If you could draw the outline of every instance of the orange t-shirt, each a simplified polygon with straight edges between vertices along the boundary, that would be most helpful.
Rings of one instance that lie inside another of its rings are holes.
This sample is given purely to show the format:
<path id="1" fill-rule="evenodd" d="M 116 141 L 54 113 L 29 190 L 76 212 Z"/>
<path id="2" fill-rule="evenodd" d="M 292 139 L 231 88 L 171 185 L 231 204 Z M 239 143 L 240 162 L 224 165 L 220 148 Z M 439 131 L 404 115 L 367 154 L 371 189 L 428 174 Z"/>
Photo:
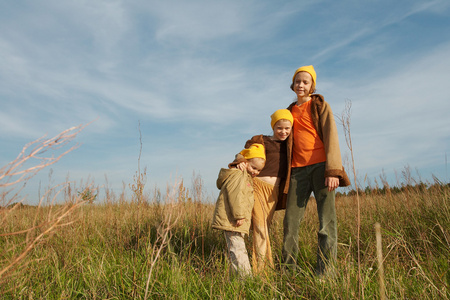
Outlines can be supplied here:
<path id="1" fill-rule="evenodd" d="M 311 112 L 311 101 L 308 101 L 299 106 L 296 105 L 292 107 L 292 114 L 294 118 L 293 131 L 293 148 L 292 167 L 302 167 L 326 161 L 326 156 L 323 143 L 320 138 L 313 124 Z"/>

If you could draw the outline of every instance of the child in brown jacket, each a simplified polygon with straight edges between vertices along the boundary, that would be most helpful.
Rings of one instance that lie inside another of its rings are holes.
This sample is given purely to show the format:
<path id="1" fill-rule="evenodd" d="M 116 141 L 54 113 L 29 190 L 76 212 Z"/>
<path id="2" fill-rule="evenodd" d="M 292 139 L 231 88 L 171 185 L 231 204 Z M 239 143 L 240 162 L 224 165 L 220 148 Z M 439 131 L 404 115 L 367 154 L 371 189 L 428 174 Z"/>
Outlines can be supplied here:
<path id="1" fill-rule="evenodd" d="M 293 117 L 290 111 L 286 109 L 279 109 L 272 114 L 270 124 L 273 131 L 273 135 L 256 135 L 246 142 L 245 146 L 246 148 L 255 143 L 259 143 L 265 146 L 266 163 L 263 169 L 253 180 L 255 202 L 252 214 L 252 265 L 254 273 L 259 273 L 266 269 L 266 267 L 274 268 L 274 264 L 273 260 L 269 235 L 269 229 L 275 210 L 284 209 L 286 196 L 288 190 L 289 180 L 290 150 L 287 140 L 291 133 L 293 121 Z M 236 159 L 239 160 L 239 154 Z"/>
<path id="2" fill-rule="evenodd" d="M 331 108 L 322 95 L 314 94 L 317 81 L 317 75 L 312 65 L 301 67 L 294 72 L 291 88 L 298 98 L 288 108 L 292 113 L 294 119 L 292 133 L 292 137 L 289 141 L 292 145 L 292 153 L 290 181 L 284 224 L 283 259 L 285 264 L 289 267 L 295 266 L 299 250 L 298 241 L 300 223 L 303 218 L 311 193 L 313 192 L 317 205 L 319 220 L 318 243 L 316 273 L 320 275 L 324 274 L 328 267 L 334 263 L 337 257 L 337 222 L 335 204 L 335 189 L 339 186 L 348 186 L 350 182 L 342 165 L 337 129 Z"/>

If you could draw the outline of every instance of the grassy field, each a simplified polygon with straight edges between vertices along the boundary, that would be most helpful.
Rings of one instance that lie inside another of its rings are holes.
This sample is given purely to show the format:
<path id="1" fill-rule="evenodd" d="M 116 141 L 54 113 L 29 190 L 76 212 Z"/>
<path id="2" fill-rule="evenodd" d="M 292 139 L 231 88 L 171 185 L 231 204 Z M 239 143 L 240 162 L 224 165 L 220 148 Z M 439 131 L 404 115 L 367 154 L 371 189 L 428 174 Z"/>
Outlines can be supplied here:
<path id="1" fill-rule="evenodd" d="M 292 275 L 280 271 L 280 257 L 283 234 L 282 222 L 284 211 L 277 212 L 270 230 L 277 268 L 261 275 L 245 279 L 229 278 L 224 238 L 221 232 L 213 231 L 210 226 L 214 205 L 202 202 L 201 180 L 191 190 L 181 185 L 169 192 L 164 200 L 159 192 L 144 193 L 142 185 L 138 184 L 131 186 L 134 194 L 131 200 L 107 191 L 105 199 L 96 199 L 94 190 L 65 192 L 67 204 L 36 207 L 14 206 L 1 210 L 0 243 L 0 299 L 7 299 L 377 299 L 381 299 L 374 224 L 378 222 L 381 228 L 384 281 L 387 299 L 450 299 L 450 187 L 437 182 L 431 185 L 422 184 L 393 189 L 369 189 L 359 195 L 360 205 L 360 240 L 358 254 L 358 236 L 356 194 L 341 195 L 337 198 L 338 232 L 339 236 L 337 274 L 333 277 L 317 278 L 314 273 L 316 255 L 318 223 L 315 202 L 311 201 L 301 229 L 299 263 L 301 268 Z"/>

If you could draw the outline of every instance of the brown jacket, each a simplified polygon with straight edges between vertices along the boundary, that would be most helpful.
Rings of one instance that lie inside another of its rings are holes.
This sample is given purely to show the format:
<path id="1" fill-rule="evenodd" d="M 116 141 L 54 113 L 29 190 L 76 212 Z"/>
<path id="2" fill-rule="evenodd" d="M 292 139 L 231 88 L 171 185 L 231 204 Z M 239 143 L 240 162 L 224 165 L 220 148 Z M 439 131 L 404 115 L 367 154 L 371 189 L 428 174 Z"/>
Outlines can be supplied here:
<path id="1" fill-rule="evenodd" d="M 290 173 L 291 158 L 292 150 L 292 143 L 287 143 L 286 147 L 287 149 L 287 170 L 286 179 L 281 181 L 279 187 L 279 195 L 276 207 L 276 210 L 286 209 L 286 202 L 288 190 L 289 189 Z M 261 144 L 265 146 L 264 142 L 263 135 L 256 135 L 246 142 L 245 147 L 246 148 L 250 147 L 252 144 L 257 143 Z"/>
<path id="2" fill-rule="evenodd" d="M 312 119 L 319 136 L 323 143 L 326 155 L 325 177 L 339 177 L 339 187 L 347 186 L 351 184 L 349 179 L 342 165 L 341 153 L 340 152 L 337 128 L 332 111 L 328 103 L 325 101 L 323 96 L 319 94 L 313 94 L 310 101 L 312 101 L 311 110 Z M 291 134 L 288 140 L 289 148 L 292 149 L 293 139 L 293 134 Z M 287 109 L 292 111 L 292 107 L 298 102 L 294 101 Z"/>

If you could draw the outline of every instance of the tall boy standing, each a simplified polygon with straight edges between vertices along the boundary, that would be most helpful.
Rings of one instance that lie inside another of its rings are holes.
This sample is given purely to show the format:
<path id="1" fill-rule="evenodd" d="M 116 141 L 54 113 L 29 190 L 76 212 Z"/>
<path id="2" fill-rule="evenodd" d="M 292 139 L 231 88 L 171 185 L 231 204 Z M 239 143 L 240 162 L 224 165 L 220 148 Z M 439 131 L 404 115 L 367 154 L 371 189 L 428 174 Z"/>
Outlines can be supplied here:
<path id="1" fill-rule="evenodd" d="M 296 93 L 297 101 L 293 102 L 288 108 L 292 113 L 294 119 L 291 142 L 293 142 L 292 149 L 291 173 L 284 224 L 283 259 L 285 264 L 291 267 L 296 265 L 296 261 L 299 250 L 298 241 L 299 227 L 304 215 L 312 191 L 316 200 L 319 221 L 317 261 L 316 272 L 319 276 L 324 274 L 330 265 L 337 260 L 337 222 L 335 204 L 335 189 L 339 186 L 348 186 L 350 182 L 342 165 L 337 130 L 332 111 L 329 105 L 324 99 L 322 95 L 314 94 L 317 81 L 317 77 L 314 67 L 311 65 L 298 68 L 294 74 L 291 89 Z"/>

